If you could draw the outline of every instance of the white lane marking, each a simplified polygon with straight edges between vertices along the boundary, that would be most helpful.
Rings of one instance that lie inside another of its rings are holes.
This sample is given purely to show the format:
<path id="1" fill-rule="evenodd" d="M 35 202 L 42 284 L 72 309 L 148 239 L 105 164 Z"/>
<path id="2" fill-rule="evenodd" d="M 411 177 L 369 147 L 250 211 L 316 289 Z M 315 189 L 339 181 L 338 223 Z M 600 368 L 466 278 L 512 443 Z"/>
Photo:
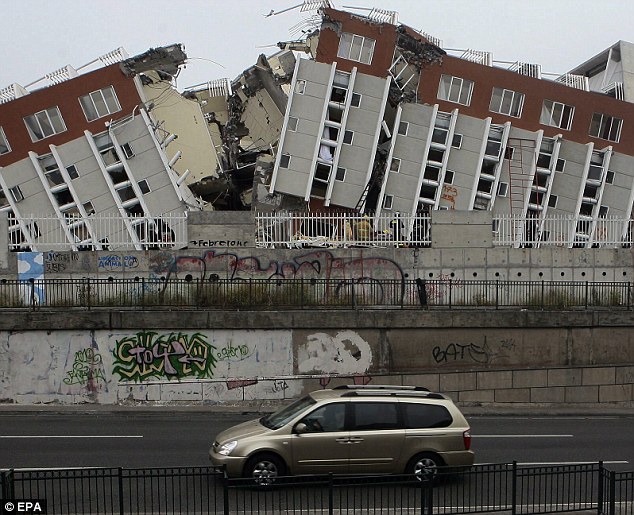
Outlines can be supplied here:
<path id="1" fill-rule="evenodd" d="M 575 437 L 571 434 L 508 434 L 486 435 L 481 435 L 476 433 L 471 435 L 474 438 L 564 438 Z"/>
<path id="2" fill-rule="evenodd" d="M 143 438 L 143 435 L 0 435 L 0 439 L 20 439 L 43 438 L 47 439 L 52 438 Z"/>

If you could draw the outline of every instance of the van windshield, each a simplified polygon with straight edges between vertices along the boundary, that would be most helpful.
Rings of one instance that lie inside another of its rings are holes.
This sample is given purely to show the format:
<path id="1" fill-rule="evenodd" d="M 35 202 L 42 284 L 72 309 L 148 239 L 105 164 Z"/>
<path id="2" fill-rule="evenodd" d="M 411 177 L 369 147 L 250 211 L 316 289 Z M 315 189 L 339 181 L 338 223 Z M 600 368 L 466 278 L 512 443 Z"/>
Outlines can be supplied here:
<path id="1" fill-rule="evenodd" d="M 270 429 L 279 429 L 300 413 L 310 406 L 317 402 L 309 395 L 295 401 L 282 409 L 260 419 L 261 424 Z"/>

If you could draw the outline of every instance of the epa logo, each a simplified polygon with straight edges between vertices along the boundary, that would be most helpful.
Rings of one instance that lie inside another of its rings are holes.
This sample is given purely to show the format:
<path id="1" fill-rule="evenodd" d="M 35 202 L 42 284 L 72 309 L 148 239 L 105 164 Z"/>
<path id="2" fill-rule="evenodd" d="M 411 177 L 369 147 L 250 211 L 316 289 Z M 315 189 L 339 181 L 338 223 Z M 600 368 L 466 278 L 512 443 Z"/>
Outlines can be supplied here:
<path id="1" fill-rule="evenodd" d="M 5 501 L 2 507 L 3 509 L 2 514 L 8 514 L 18 513 L 27 514 L 46 514 L 46 501 L 40 500 L 13 500 L 11 501 Z"/>

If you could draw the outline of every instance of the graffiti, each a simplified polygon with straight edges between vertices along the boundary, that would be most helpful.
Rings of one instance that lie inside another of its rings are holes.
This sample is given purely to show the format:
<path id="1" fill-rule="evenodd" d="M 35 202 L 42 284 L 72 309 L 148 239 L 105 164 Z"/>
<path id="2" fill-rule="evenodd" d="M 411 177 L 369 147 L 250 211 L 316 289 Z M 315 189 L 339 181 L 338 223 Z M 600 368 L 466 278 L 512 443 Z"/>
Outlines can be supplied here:
<path id="1" fill-rule="evenodd" d="M 211 250 L 205 252 L 200 256 L 179 256 L 171 258 L 163 253 L 151 258 L 150 264 L 150 272 L 167 280 L 184 276 L 204 282 L 218 276 L 219 271 L 230 280 L 237 281 L 252 279 L 266 279 L 270 280 L 289 279 L 325 279 L 333 282 L 338 294 L 347 294 L 352 290 L 349 285 L 363 285 L 360 289 L 354 288 L 356 298 L 365 295 L 371 286 L 375 296 L 380 295 L 383 301 L 401 302 L 405 294 L 405 274 L 398 263 L 390 259 L 378 257 L 337 258 L 330 251 L 320 250 L 307 253 L 286 261 L 264 260 L 256 256 L 240 256 L 231 252 Z M 389 289 L 389 293 L 383 293 L 383 280 L 395 281 L 397 286 Z M 390 298 L 383 298 L 387 294 Z"/>
<path id="2" fill-rule="evenodd" d="M 130 255 L 123 256 L 117 255 L 111 255 L 107 256 L 99 257 L 98 264 L 98 269 L 108 271 L 116 271 L 124 269 L 133 269 L 138 267 L 139 263 L 137 257 Z"/>
<path id="3" fill-rule="evenodd" d="M 177 379 L 192 378 L 203 379 L 213 377 L 216 361 L 215 353 L 216 347 L 206 341 L 206 335 L 199 333 L 189 335 L 182 333 L 171 333 L 160 335 L 155 332 L 148 332 L 144 331 L 117 341 L 113 351 L 115 362 L 112 373 L 118 373 L 122 380 L 139 382 L 151 377 L 158 378 Z"/>
<path id="4" fill-rule="evenodd" d="M 344 370 L 348 373 L 361 375 L 366 373 L 372 364 L 372 354 L 370 346 L 362 337 L 355 332 L 349 330 L 339 332 L 334 336 L 323 333 L 316 333 L 308 336 L 306 344 L 298 349 L 297 354 L 298 366 L 300 373 L 320 374 L 318 373 L 336 374 Z"/>
<path id="5" fill-rule="evenodd" d="M 470 361 L 481 364 L 489 364 L 498 359 L 509 357 L 504 354 L 496 352 L 490 348 L 488 344 L 480 345 L 472 343 L 466 344 L 461 344 L 451 343 L 443 349 L 438 346 L 433 348 L 432 355 L 436 363 L 444 363 L 460 361 Z"/>
<path id="6" fill-rule="evenodd" d="M 515 342 L 513 338 L 509 338 L 507 339 L 502 339 L 500 343 L 501 348 L 503 349 L 514 350 L 515 348 Z"/>
<path id="7" fill-rule="evenodd" d="M 249 348 L 246 344 L 234 346 L 230 343 L 228 345 L 221 349 L 217 353 L 217 358 L 220 360 L 241 360 L 247 358 L 250 354 Z"/>
<path id="8" fill-rule="evenodd" d="M 441 199 L 448 200 L 451 204 L 451 209 L 455 209 L 456 198 L 458 195 L 458 190 L 454 187 L 447 184 L 444 184 L 441 195 Z"/>
<path id="9" fill-rule="evenodd" d="M 284 380 L 275 380 L 271 389 L 272 394 L 273 393 L 279 393 L 284 391 L 288 389 L 289 387 L 288 383 Z"/>
<path id="10" fill-rule="evenodd" d="M 86 348 L 75 353 L 72 369 L 66 372 L 66 377 L 62 379 L 65 385 L 75 385 L 88 386 L 89 390 L 94 391 L 98 382 L 106 383 L 105 374 L 101 355 L 91 348 Z"/>
<path id="11" fill-rule="evenodd" d="M 464 287 L 463 281 L 460 279 L 456 279 L 449 274 L 440 274 L 438 278 L 431 281 L 426 282 L 427 299 L 441 299 L 449 295 L 449 289 L 459 289 Z"/>
<path id="12" fill-rule="evenodd" d="M 249 241 L 231 240 L 218 240 L 214 241 L 210 240 L 200 240 L 193 240 L 189 242 L 192 246 L 207 247 L 244 247 L 248 246 Z"/>
<path id="13" fill-rule="evenodd" d="M 75 253 L 62 253 L 50 251 L 44 255 L 44 259 L 45 271 L 49 273 L 59 273 L 64 272 L 72 261 L 79 261 L 79 256 Z"/>

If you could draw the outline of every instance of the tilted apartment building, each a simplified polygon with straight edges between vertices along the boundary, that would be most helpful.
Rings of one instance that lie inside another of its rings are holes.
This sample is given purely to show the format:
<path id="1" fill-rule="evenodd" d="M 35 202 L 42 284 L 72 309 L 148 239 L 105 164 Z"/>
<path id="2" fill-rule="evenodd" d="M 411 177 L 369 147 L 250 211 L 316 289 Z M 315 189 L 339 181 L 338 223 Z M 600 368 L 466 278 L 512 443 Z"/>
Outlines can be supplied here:
<path id="1" fill-rule="evenodd" d="M 174 75 L 186 57 L 179 45 L 171 45 L 128 58 L 122 49 L 112 52 L 77 70 L 69 66 L 48 75 L 30 90 L 15 84 L 0 90 L 0 212 L 8 212 L 10 225 L 10 242 L 21 243 L 23 249 L 51 249 L 50 243 L 59 244 L 60 229 L 70 249 L 106 249 L 125 244 L 141 248 L 152 244 L 169 243 L 176 229 L 164 215 L 181 214 L 190 209 L 199 209 L 196 200 L 169 162 L 165 149 L 171 138 L 155 121 L 151 112 L 153 106 L 144 93 L 141 75 L 151 69 L 165 77 Z M 120 223 L 96 224 L 94 215 L 108 215 Z M 50 216 L 55 223 L 46 225 L 28 219 Z"/>
<path id="2" fill-rule="evenodd" d="M 569 215 L 577 220 L 566 238 L 581 246 L 591 246 L 602 236 L 595 233 L 596 221 L 602 217 L 620 217 L 624 223 L 616 229 L 625 235 L 634 202 L 634 45 L 622 41 L 566 74 L 546 80 L 539 65 L 519 62 L 500 68 L 486 52 L 466 51 L 456 56 L 446 53 L 437 39 L 390 20 L 324 8 L 320 28 L 309 36 L 319 40 L 311 57 L 297 61 L 269 192 L 301 197 L 312 210 L 352 210 L 373 214 L 427 212 L 440 209 L 483 210 L 530 219 L 518 231 L 537 234 L 543 242 L 554 236 L 541 229 L 546 215 Z"/>

